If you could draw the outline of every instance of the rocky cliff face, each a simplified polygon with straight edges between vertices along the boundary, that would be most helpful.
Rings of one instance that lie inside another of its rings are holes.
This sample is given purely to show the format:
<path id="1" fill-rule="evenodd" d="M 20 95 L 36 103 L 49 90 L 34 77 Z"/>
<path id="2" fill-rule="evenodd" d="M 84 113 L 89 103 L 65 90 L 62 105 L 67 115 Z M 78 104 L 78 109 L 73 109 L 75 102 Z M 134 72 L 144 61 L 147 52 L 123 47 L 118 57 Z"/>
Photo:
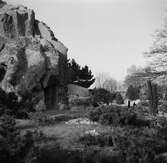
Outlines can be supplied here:
<path id="1" fill-rule="evenodd" d="M 20 101 L 29 94 L 32 98 L 32 100 L 36 109 L 54 108 L 60 103 L 65 103 L 66 101 L 67 84 L 66 83 L 66 74 L 67 48 L 55 37 L 53 33 L 47 25 L 35 19 L 35 15 L 34 11 L 23 6 L 17 6 L 9 5 L 1 1 L 0 2 L 0 87 L 7 93 L 13 92 L 17 96 Z"/>

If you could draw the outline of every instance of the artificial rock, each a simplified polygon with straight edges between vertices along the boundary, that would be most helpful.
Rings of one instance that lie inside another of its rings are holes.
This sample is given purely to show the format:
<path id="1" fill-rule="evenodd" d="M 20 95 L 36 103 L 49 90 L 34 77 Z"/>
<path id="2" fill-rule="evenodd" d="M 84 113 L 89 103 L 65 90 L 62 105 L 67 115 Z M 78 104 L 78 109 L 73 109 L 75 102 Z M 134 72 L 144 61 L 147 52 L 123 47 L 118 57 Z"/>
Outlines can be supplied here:
<path id="1" fill-rule="evenodd" d="M 34 11 L 23 6 L 17 6 L 9 5 L 1 1 L 0 2 L 0 87 L 6 94 L 13 93 L 18 97 L 18 101 L 22 101 L 24 97 L 30 96 L 32 100 L 36 109 L 50 109 L 55 108 L 62 103 L 66 103 L 67 99 L 67 84 L 66 77 L 67 69 L 66 71 L 67 53 L 68 49 L 55 37 L 53 33 L 50 29 L 46 24 L 35 19 L 35 15 Z"/>

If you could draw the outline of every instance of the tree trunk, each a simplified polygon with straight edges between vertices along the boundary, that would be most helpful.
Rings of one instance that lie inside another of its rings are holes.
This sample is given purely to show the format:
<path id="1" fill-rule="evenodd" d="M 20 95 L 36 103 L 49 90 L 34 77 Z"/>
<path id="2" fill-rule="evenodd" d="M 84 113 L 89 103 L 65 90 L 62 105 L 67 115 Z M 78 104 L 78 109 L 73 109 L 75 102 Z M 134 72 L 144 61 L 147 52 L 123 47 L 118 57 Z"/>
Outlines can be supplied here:
<path id="1" fill-rule="evenodd" d="M 154 115 L 156 115 L 158 112 L 158 97 L 157 84 L 152 83 L 149 79 L 147 82 L 148 90 L 148 95 L 149 105 L 150 113 Z"/>

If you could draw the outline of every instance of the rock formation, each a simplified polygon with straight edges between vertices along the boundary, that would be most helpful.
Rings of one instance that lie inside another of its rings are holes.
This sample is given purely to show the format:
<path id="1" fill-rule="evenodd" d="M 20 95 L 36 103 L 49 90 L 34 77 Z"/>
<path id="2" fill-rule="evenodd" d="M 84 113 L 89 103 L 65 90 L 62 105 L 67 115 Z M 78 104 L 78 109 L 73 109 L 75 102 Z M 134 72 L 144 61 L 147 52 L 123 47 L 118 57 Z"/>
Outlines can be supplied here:
<path id="1" fill-rule="evenodd" d="M 7 94 L 12 92 L 17 96 L 20 101 L 28 95 L 31 96 L 33 104 L 36 109 L 55 108 L 60 103 L 66 103 L 67 84 L 66 77 L 67 48 L 55 37 L 53 33 L 47 25 L 35 19 L 35 15 L 34 11 L 23 6 L 17 6 L 9 5 L 1 1 L 0 2 L 0 88 L 4 90 Z"/>

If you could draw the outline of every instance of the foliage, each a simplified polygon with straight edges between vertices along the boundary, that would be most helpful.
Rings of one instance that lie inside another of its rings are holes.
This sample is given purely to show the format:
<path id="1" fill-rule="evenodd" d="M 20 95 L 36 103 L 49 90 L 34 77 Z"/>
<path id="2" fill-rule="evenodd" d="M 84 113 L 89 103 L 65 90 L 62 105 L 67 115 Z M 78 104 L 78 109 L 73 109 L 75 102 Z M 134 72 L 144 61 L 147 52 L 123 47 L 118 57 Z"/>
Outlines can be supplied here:
<path id="1" fill-rule="evenodd" d="M 148 82 L 147 80 L 148 90 L 148 95 L 149 103 L 150 113 L 155 115 L 156 114 L 158 113 L 158 97 L 157 84 L 152 83 L 150 80 Z"/>
<path id="2" fill-rule="evenodd" d="M 96 103 L 108 103 L 112 102 L 113 98 L 114 100 L 114 95 L 107 90 L 103 88 L 97 88 L 99 89 L 95 89 L 92 91 L 93 97 L 93 102 Z"/>
<path id="3" fill-rule="evenodd" d="M 127 98 L 131 100 L 134 100 L 139 99 L 139 94 L 140 90 L 139 92 L 139 87 L 135 87 L 131 85 L 130 85 L 127 90 L 126 95 Z"/>
<path id="4" fill-rule="evenodd" d="M 165 19 L 165 21 L 164 25 L 161 29 L 157 30 L 154 36 L 155 36 L 154 43 L 153 41 L 153 45 L 150 49 L 149 52 L 146 53 L 146 55 L 149 59 L 149 56 L 152 60 L 153 58 L 151 65 L 154 68 L 158 71 L 157 75 L 166 75 L 165 70 L 166 72 L 166 61 L 167 47 L 166 43 L 167 35 L 167 19 Z"/>
<path id="5" fill-rule="evenodd" d="M 2 116 L 0 120 L 1 125 L 0 126 L 0 162 L 17 163 L 30 163 L 32 160 L 32 155 L 28 155 L 30 154 L 30 151 L 32 151 L 34 146 L 34 138 L 32 133 L 30 132 L 26 132 L 26 134 L 22 135 L 21 135 L 20 131 L 16 128 L 15 124 L 15 120 L 12 117 L 8 116 Z"/>
<path id="6" fill-rule="evenodd" d="M 96 77 L 96 87 L 99 88 L 104 88 L 104 85 L 105 81 L 109 79 L 110 77 L 108 73 L 100 72 L 98 74 L 97 72 L 95 79 Z"/>
<path id="7" fill-rule="evenodd" d="M 139 127 L 148 126 L 148 127 L 150 126 L 150 122 L 147 120 L 142 119 L 138 117 L 136 113 L 131 110 L 129 110 L 126 108 L 122 109 L 118 107 L 114 106 L 100 106 L 102 107 L 94 108 L 96 109 L 90 111 L 89 116 L 89 118 L 93 121 L 97 121 L 101 123 L 102 124 L 109 125 L 111 124 L 115 126 L 122 126 L 127 125 Z"/>
<path id="8" fill-rule="evenodd" d="M 34 111 L 31 100 L 31 96 L 30 98 L 28 94 L 27 97 L 23 97 L 22 101 L 20 103 L 17 98 L 17 97 L 14 93 L 10 93 L 6 94 L 1 88 L 0 90 L 0 116 L 4 114 L 6 114 L 14 116 L 17 118 L 21 119 L 24 118 L 24 119 L 28 118 L 28 112 Z"/>
<path id="9" fill-rule="evenodd" d="M 108 73 L 100 72 L 101 73 L 97 73 L 96 76 L 96 81 L 95 86 L 98 88 L 102 88 L 107 90 L 112 93 L 113 93 L 122 87 L 122 83 L 117 81 L 117 80 L 111 77 L 110 76 Z"/>
<path id="10" fill-rule="evenodd" d="M 153 129 L 146 128 L 140 129 L 135 128 L 133 129 L 127 128 L 124 128 L 120 129 L 115 129 L 113 133 L 113 141 L 116 148 L 118 150 L 126 157 L 126 162 L 130 163 L 131 162 L 139 163 L 142 162 L 146 163 L 147 162 L 153 162 L 155 155 L 161 153 L 166 147 L 166 142 L 157 135 L 157 131 L 156 133 Z"/>
<path id="11" fill-rule="evenodd" d="M 159 110 L 163 112 L 163 113 L 167 113 L 167 101 L 164 101 L 160 106 Z"/>
<path id="12" fill-rule="evenodd" d="M 115 92 L 117 89 L 118 82 L 113 78 L 109 78 L 105 80 L 103 84 L 103 87 L 107 90 L 111 92 Z"/>
<path id="13" fill-rule="evenodd" d="M 111 135 L 109 135 L 104 138 L 102 137 L 98 139 L 100 141 L 96 141 L 95 139 L 95 144 L 97 143 L 97 145 L 91 145 L 90 146 L 85 144 L 84 146 L 77 148 L 63 148 L 59 143 L 55 143 L 52 145 L 46 145 L 41 148 L 37 163 L 56 163 L 54 162 L 63 163 L 121 163 L 122 159 L 119 154 L 120 153 L 109 150 L 105 150 L 105 145 L 112 146 Z M 88 142 L 92 143 L 89 140 L 95 138 L 88 138 L 88 137 L 83 138 L 83 136 L 81 142 L 84 143 Z M 85 139 L 88 139 L 88 141 L 85 140 Z M 101 145 L 100 149 L 99 146 L 99 145 Z M 109 140 L 110 138 L 110 142 Z"/>
<path id="14" fill-rule="evenodd" d="M 131 67 L 127 69 L 127 76 L 125 78 L 124 82 L 127 87 L 129 87 L 131 85 L 135 86 L 133 87 L 138 87 L 143 85 L 150 76 L 150 75 L 152 72 L 153 71 L 151 67 L 150 66 L 144 67 L 137 67 L 134 65 L 131 66 Z"/>
<path id="15" fill-rule="evenodd" d="M 69 79 L 69 83 L 74 84 L 87 88 L 89 88 L 95 81 L 94 77 L 91 71 L 87 65 L 86 65 L 83 67 L 82 67 L 77 63 L 76 62 L 73 58 L 72 60 L 68 62 L 69 77 L 68 81 Z"/>
<path id="16" fill-rule="evenodd" d="M 123 104 L 124 102 L 123 98 L 120 92 L 117 92 L 115 96 L 116 103 L 119 104 Z"/>
<path id="17" fill-rule="evenodd" d="M 59 122 L 71 120 L 69 119 L 77 118 L 73 115 L 74 116 L 67 114 L 59 114 L 52 116 L 49 115 L 44 112 L 39 111 L 34 113 L 29 113 L 29 119 L 36 122 L 34 123 L 38 126 L 47 126 L 52 125 Z"/>
<path id="18" fill-rule="evenodd" d="M 86 134 L 82 136 L 79 138 L 79 142 L 85 145 L 85 146 L 89 146 L 96 145 L 101 147 L 108 146 L 113 146 L 112 137 L 109 133 L 104 133 L 94 136 L 90 134 Z"/>
<path id="19" fill-rule="evenodd" d="M 48 115 L 47 114 L 40 111 L 33 113 L 29 113 L 29 119 L 33 120 L 33 122 L 34 120 L 37 126 L 50 125 L 54 123 L 54 120 Z"/>

